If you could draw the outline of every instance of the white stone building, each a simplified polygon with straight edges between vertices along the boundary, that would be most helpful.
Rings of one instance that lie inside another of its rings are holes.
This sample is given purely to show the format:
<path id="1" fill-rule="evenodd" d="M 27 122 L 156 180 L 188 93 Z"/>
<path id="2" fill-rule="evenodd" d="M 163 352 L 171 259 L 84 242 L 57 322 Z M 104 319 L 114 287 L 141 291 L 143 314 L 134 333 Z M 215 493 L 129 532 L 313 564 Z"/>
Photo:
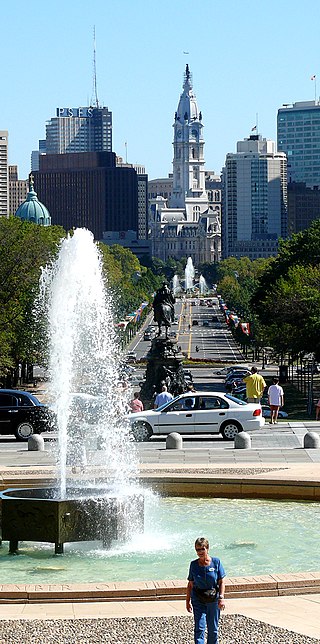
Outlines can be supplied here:
<path id="1" fill-rule="evenodd" d="M 192 88 L 191 75 L 187 64 L 184 79 L 183 89 L 174 120 L 174 153 L 173 164 L 172 193 L 170 199 L 158 196 L 150 200 L 149 228 L 152 241 L 152 255 L 166 261 L 170 256 L 179 259 L 191 255 L 194 264 L 219 261 L 221 250 L 221 222 L 219 211 L 209 200 L 205 185 L 206 178 L 205 174 L 204 145 L 202 115 L 198 108 L 196 98 Z"/>

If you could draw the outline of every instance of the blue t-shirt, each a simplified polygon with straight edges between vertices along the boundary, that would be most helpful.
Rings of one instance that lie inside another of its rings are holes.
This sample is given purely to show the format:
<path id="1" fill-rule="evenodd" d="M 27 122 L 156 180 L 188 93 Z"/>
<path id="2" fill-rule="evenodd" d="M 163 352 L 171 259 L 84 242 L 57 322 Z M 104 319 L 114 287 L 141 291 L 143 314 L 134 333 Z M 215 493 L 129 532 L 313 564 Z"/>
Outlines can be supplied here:
<path id="1" fill-rule="evenodd" d="M 226 574 L 223 566 L 219 558 L 213 557 L 211 559 L 211 563 L 206 566 L 200 566 L 198 559 L 191 562 L 189 570 L 188 581 L 192 581 L 195 587 L 202 589 L 210 589 L 218 587 L 218 581 L 223 578 Z"/>

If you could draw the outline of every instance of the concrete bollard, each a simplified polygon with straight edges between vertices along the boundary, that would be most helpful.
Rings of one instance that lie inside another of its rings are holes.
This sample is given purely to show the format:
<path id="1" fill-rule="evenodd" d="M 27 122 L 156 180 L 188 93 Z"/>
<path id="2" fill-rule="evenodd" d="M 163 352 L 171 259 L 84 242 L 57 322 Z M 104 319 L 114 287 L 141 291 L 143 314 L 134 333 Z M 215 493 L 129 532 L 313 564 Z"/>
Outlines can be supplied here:
<path id="1" fill-rule="evenodd" d="M 182 449 L 183 442 L 182 441 L 182 437 L 179 433 L 175 432 L 173 432 L 168 435 L 166 439 L 166 449 Z"/>
<path id="2" fill-rule="evenodd" d="M 235 449 L 251 449 L 251 438 L 249 434 L 243 431 L 240 431 L 235 437 L 234 441 L 234 445 Z"/>
<path id="3" fill-rule="evenodd" d="M 44 440 L 42 436 L 38 434 L 34 434 L 29 437 L 28 442 L 28 451 L 44 451 Z"/>
<path id="4" fill-rule="evenodd" d="M 304 448 L 310 449 L 314 448 L 315 449 L 320 449 L 320 436 L 315 432 L 307 432 L 304 436 Z"/>

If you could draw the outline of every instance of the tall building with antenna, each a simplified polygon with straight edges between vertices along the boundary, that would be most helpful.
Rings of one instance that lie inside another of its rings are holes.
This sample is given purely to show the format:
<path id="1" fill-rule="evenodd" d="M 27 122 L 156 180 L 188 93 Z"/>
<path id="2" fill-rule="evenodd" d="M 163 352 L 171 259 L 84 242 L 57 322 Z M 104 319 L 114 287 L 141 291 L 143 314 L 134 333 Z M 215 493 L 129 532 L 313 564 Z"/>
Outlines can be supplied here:
<path id="1" fill-rule="evenodd" d="M 81 107 L 60 107 L 56 108 L 56 115 L 46 122 L 46 137 L 45 141 L 39 141 L 39 151 L 32 152 L 31 163 L 31 167 L 32 171 L 37 171 L 39 167 L 40 144 L 42 143 L 41 154 L 62 154 L 88 152 L 112 152 L 112 113 L 107 107 L 101 106 L 98 99 L 97 84 L 96 61 L 95 29 L 94 27 L 93 42 L 93 78 L 91 102 L 89 106 Z"/>

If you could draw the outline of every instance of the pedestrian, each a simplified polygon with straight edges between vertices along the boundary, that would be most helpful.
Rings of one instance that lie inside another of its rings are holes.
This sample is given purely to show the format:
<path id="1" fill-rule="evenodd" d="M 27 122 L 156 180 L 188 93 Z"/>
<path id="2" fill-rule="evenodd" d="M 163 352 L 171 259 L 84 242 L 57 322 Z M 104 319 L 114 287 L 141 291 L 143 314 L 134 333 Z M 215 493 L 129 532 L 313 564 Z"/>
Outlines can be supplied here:
<path id="1" fill-rule="evenodd" d="M 320 399 L 319 399 L 316 404 L 316 420 L 319 420 L 320 412 Z"/>
<path id="2" fill-rule="evenodd" d="M 279 410 L 284 404 L 284 395 L 283 388 L 279 384 L 279 378 L 275 377 L 273 379 L 273 384 L 269 387 L 268 392 L 268 403 L 270 407 L 271 412 L 270 419 L 270 424 L 276 424 L 278 420 L 278 416 Z"/>
<path id="3" fill-rule="evenodd" d="M 139 392 L 134 392 L 134 397 L 130 402 L 130 406 L 132 413 L 144 411 L 144 406 L 141 400 L 140 401 L 140 396 Z"/>
<path id="4" fill-rule="evenodd" d="M 196 344 L 195 349 L 195 350 L 198 354 L 199 351 L 199 348 Z"/>
<path id="5" fill-rule="evenodd" d="M 173 397 L 171 393 L 167 391 L 167 387 L 164 383 L 164 385 L 162 385 L 162 389 L 161 393 L 157 394 L 156 398 L 155 399 L 154 408 L 156 409 L 173 399 Z"/>
<path id="6" fill-rule="evenodd" d="M 251 375 L 242 378 L 246 385 L 246 395 L 248 403 L 253 403 L 260 404 L 261 399 L 266 385 L 264 378 L 258 373 L 258 370 L 254 365 L 251 369 Z"/>
<path id="7" fill-rule="evenodd" d="M 188 577 L 188 581 L 186 599 L 186 608 L 189 613 L 193 611 L 194 619 L 194 640 L 195 644 L 204 644 L 205 640 L 205 632 L 207 627 L 207 644 L 218 644 L 218 630 L 220 610 L 224 610 L 225 606 L 224 596 L 225 584 L 224 580 L 225 574 L 224 568 L 220 560 L 216 557 L 209 556 L 209 542 L 205 537 L 196 538 L 195 547 L 198 559 L 191 561 Z"/>

